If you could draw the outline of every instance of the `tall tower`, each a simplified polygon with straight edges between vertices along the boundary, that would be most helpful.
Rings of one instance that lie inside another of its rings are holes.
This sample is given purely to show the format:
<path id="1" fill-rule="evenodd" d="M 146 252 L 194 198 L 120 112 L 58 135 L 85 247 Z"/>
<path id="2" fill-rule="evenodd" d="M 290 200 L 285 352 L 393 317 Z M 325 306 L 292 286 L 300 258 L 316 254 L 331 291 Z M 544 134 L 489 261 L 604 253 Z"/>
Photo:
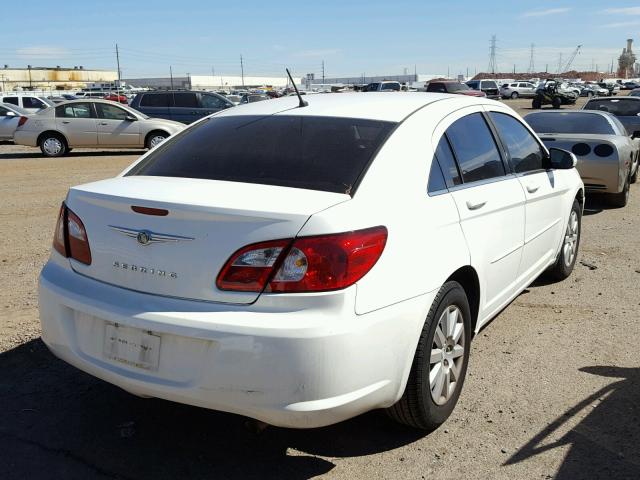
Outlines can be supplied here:
<path id="1" fill-rule="evenodd" d="M 532 43 L 530 47 L 530 60 L 528 69 L 528 73 L 535 73 L 534 56 L 535 45 Z"/>
<path id="2" fill-rule="evenodd" d="M 497 40 L 496 35 L 491 36 L 490 47 L 490 58 L 488 70 L 489 73 L 495 74 L 497 69 L 496 56 L 496 46 Z"/>

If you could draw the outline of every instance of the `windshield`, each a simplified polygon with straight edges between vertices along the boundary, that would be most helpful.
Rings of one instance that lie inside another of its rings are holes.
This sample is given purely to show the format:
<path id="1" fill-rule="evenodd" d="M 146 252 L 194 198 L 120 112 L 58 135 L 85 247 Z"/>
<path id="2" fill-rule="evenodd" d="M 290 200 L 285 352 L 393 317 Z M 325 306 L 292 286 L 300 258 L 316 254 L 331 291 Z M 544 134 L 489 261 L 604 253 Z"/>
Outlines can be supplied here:
<path id="1" fill-rule="evenodd" d="M 366 169 L 374 154 L 387 138 L 396 123 L 361 119 L 286 115 L 264 116 L 232 116 L 213 117 L 188 129 L 182 134 L 155 150 L 127 175 L 135 175 L 193 178 L 273 185 L 341 193 L 352 193 L 352 188 Z"/>
<path id="2" fill-rule="evenodd" d="M 448 84 L 447 85 L 447 89 L 449 92 L 466 91 L 471 89 L 467 86 L 467 85 L 459 83 L 450 83 Z"/>
<path id="3" fill-rule="evenodd" d="M 635 100 L 615 99 L 611 99 L 609 100 L 592 100 L 587 103 L 584 108 L 586 110 L 596 110 L 609 112 L 617 116 L 637 116 L 640 112 L 640 101 Z"/>
<path id="4" fill-rule="evenodd" d="M 616 135 L 609 121 L 604 116 L 596 114 L 591 114 L 584 112 L 564 112 L 562 113 L 533 113 L 526 116 L 525 119 L 536 133 L 545 134 L 552 134 L 556 133 L 563 134 L 587 134 Z"/>

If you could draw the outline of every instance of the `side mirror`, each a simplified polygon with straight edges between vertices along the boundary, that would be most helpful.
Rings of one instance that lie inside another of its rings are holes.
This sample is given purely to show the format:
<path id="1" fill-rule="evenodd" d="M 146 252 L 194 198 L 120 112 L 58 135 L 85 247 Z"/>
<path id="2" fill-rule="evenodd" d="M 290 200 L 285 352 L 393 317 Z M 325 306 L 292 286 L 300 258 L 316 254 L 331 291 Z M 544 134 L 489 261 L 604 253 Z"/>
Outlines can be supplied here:
<path id="1" fill-rule="evenodd" d="M 18 116 L 15 112 L 11 111 L 7 111 L 5 115 L 5 116 L 10 117 L 16 117 Z"/>
<path id="2" fill-rule="evenodd" d="M 640 130 L 637 130 L 632 133 L 631 138 L 634 139 L 640 138 Z"/>
<path id="3" fill-rule="evenodd" d="M 570 169 L 574 168 L 577 164 L 577 159 L 575 155 L 571 152 L 557 148 L 549 148 L 549 164 L 550 168 L 555 169 Z"/>
<path id="4" fill-rule="evenodd" d="M 137 118 L 135 116 L 131 115 L 127 115 L 125 118 L 125 120 L 130 122 L 137 121 Z"/>

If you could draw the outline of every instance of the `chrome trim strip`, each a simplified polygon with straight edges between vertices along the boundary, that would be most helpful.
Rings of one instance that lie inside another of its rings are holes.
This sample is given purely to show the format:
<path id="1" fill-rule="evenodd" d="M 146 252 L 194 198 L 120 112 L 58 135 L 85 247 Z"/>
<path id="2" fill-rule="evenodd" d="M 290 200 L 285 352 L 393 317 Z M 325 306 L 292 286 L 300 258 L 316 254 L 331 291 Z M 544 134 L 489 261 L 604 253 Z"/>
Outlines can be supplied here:
<path id="1" fill-rule="evenodd" d="M 195 239 L 192 237 L 188 237 L 175 235 L 163 234 L 146 230 L 139 230 L 111 225 L 108 225 L 111 229 L 126 236 L 137 239 L 140 234 L 145 233 L 148 237 L 148 241 L 141 245 L 147 245 L 155 243 L 162 243 L 171 242 L 175 243 L 181 241 L 191 241 Z"/>

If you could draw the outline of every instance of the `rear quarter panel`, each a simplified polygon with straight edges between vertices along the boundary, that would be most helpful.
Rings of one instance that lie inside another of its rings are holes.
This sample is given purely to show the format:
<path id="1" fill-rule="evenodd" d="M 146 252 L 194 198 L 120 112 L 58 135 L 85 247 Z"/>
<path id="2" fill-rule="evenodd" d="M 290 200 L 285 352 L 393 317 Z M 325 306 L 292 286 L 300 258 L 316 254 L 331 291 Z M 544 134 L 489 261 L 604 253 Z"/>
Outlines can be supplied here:
<path id="1" fill-rule="evenodd" d="M 434 151 L 431 141 L 431 134 L 442 109 L 437 102 L 415 113 L 403 122 L 390 136 L 373 161 L 352 200 L 313 215 L 298 235 L 311 235 L 360 229 L 384 224 L 388 230 L 387 244 L 381 258 L 368 274 L 357 283 L 356 313 L 362 314 L 437 290 L 455 270 L 469 263 L 469 256 L 459 223 L 458 211 L 449 193 L 430 197 L 427 192 L 428 178 Z M 466 103 L 455 99 L 446 99 L 449 104 Z"/>

